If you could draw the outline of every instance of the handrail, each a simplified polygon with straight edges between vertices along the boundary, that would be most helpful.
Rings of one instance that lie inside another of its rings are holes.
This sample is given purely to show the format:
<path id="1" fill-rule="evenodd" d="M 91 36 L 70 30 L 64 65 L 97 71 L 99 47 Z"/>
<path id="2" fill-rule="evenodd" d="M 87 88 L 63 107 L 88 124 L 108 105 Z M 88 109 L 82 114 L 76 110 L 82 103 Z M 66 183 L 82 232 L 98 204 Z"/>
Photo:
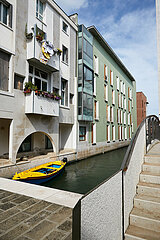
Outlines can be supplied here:
<path id="1" fill-rule="evenodd" d="M 159 124 L 159 118 L 155 115 L 150 115 L 146 117 L 141 123 L 138 127 L 131 141 L 130 145 L 129 145 L 125 155 L 122 163 L 121 168 L 122 171 L 126 171 L 130 162 L 131 157 L 136 143 L 136 141 L 139 135 L 140 131 L 145 123 L 147 122 L 145 121 L 150 119 L 153 120 L 151 119 L 156 118 L 156 121 L 157 119 Z"/>

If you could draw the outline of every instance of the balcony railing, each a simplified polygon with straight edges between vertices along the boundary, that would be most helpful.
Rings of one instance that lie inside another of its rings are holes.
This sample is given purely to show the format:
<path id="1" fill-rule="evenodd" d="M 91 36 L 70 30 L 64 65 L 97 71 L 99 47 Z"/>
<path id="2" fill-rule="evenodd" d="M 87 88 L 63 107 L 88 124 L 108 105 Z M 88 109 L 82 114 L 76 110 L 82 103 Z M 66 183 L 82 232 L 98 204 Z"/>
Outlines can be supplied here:
<path id="1" fill-rule="evenodd" d="M 34 91 L 30 92 L 32 93 L 27 93 L 25 99 L 25 113 L 28 114 L 38 114 L 52 116 L 56 117 L 59 116 L 59 102 L 56 100 L 55 100 L 48 98 L 36 95 Z"/>

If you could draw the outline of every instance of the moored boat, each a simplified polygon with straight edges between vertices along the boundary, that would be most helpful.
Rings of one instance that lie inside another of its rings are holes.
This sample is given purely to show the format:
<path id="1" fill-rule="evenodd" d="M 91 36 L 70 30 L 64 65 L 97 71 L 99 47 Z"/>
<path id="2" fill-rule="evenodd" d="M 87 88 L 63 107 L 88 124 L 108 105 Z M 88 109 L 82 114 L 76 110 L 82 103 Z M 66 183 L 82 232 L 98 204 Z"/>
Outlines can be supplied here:
<path id="1" fill-rule="evenodd" d="M 39 184 L 46 182 L 52 179 L 61 173 L 64 169 L 67 162 L 67 159 L 65 158 L 61 161 L 59 160 L 57 161 L 46 163 L 35 167 L 24 171 L 19 173 L 16 172 L 12 179 L 14 180 L 26 182 L 28 183 Z"/>

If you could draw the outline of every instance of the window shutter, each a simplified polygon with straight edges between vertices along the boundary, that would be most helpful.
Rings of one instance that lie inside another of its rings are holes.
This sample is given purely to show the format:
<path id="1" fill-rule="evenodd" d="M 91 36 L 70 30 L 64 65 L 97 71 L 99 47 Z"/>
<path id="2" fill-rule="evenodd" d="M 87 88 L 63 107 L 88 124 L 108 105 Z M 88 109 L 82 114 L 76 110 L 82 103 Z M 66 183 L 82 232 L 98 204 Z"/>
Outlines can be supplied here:
<path id="1" fill-rule="evenodd" d="M 106 79 L 106 65 L 104 63 L 104 82 Z"/>

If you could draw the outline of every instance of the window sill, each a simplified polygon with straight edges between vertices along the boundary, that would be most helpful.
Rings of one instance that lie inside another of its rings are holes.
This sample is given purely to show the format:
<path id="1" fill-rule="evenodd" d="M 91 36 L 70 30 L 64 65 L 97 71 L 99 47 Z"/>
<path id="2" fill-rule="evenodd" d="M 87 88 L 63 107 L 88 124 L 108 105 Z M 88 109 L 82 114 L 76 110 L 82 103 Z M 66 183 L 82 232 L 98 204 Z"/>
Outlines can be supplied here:
<path id="1" fill-rule="evenodd" d="M 69 66 L 69 64 L 63 61 L 61 61 L 62 63 L 68 66 Z"/>
<path id="2" fill-rule="evenodd" d="M 4 96 L 14 97 L 14 93 L 12 93 L 5 91 L 0 90 L 0 95 L 6 95 Z"/>
<path id="3" fill-rule="evenodd" d="M 7 25 L 0 21 L 0 24 L 7 28 L 11 31 L 13 32 L 13 29 Z"/>
<path id="4" fill-rule="evenodd" d="M 64 32 L 69 38 L 69 34 L 62 29 L 63 34 Z"/>
<path id="5" fill-rule="evenodd" d="M 60 105 L 60 108 L 66 109 L 70 110 L 70 107 L 62 105 Z"/>
<path id="6" fill-rule="evenodd" d="M 47 26 L 47 24 L 45 23 L 36 16 L 36 19 L 42 23 L 43 25 Z"/>

